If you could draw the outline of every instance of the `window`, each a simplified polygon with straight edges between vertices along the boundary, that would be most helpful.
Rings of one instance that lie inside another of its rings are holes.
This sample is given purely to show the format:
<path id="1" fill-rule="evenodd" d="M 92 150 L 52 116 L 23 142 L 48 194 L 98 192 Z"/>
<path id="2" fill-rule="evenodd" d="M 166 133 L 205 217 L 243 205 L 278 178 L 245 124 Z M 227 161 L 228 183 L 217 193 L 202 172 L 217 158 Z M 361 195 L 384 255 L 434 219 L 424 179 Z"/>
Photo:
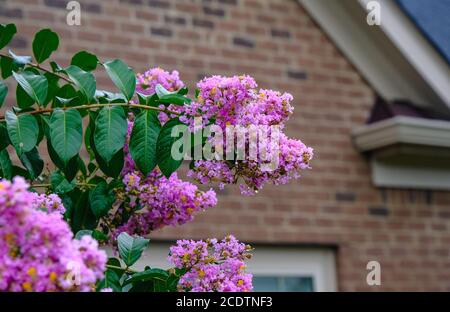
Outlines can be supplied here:
<path id="1" fill-rule="evenodd" d="M 292 291 L 296 292 L 327 291 L 336 291 L 336 282 L 335 259 L 334 250 L 330 248 L 279 247 L 277 246 L 260 246 L 256 245 L 254 250 L 252 259 L 248 262 L 248 271 L 254 274 L 254 278 L 253 283 L 255 291 Z"/>
<path id="2" fill-rule="evenodd" d="M 254 276 L 253 281 L 254 291 L 258 292 L 269 291 L 277 291 L 284 292 L 282 291 L 297 292 L 314 292 L 314 278 L 311 276 L 299 276 L 295 277 L 291 276 L 266 276 L 262 275 L 260 276 Z"/>
<path id="3" fill-rule="evenodd" d="M 253 257 L 248 262 L 248 266 L 247 271 L 254 275 L 253 283 L 255 291 L 291 291 L 296 292 L 327 291 L 336 291 L 335 253 L 333 249 L 329 248 L 280 247 L 276 246 L 265 246 L 254 245 Z M 167 260 L 168 251 L 171 244 L 153 241 L 149 248 L 135 266 L 141 271 L 146 265 L 163 268 L 169 268 L 169 264 Z"/>

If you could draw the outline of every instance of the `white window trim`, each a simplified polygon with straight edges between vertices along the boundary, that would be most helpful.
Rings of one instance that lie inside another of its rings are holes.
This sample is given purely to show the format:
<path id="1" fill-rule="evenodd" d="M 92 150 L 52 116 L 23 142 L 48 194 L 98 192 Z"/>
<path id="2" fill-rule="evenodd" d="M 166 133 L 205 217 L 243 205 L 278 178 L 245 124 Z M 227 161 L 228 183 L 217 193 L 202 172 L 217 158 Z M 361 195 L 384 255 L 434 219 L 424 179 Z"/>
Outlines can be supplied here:
<path id="1" fill-rule="evenodd" d="M 335 255 L 333 249 L 290 247 L 271 247 L 257 246 L 253 253 L 253 260 L 248 261 L 248 271 L 252 273 L 256 276 L 298 276 L 313 277 L 314 283 L 314 291 L 321 292 L 332 292 L 337 291 Z"/>
<path id="2" fill-rule="evenodd" d="M 418 118 L 403 116 L 398 116 L 371 124 L 362 126 L 357 128 L 352 131 L 353 138 L 355 145 L 359 151 L 364 152 L 373 150 L 397 144 L 413 144 L 446 148 L 450 148 L 450 122 L 446 121 Z"/>

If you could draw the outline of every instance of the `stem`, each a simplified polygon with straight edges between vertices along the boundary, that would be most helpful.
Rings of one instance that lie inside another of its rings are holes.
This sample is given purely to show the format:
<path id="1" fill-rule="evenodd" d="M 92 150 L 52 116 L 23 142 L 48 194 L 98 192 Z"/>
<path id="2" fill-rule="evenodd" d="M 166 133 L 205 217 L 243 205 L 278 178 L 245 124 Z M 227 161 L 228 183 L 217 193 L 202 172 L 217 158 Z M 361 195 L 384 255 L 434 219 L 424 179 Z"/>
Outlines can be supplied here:
<path id="1" fill-rule="evenodd" d="M 73 82 L 71 80 L 64 76 L 47 69 L 43 67 L 38 64 L 30 62 L 30 63 L 25 64 L 35 68 L 53 75 L 58 77 L 58 78 L 62 79 L 71 84 L 73 84 Z M 0 53 L 1 58 L 2 57 L 5 57 L 10 59 L 14 59 L 11 56 L 3 53 Z"/>
<path id="2" fill-rule="evenodd" d="M 89 175 L 88 178 L 92 178 L 99 169 L 99 167 L 97 164 L 95 168 Z"/>
<path id="3" fill-rule="evenodd" d="M 48 183 L 49 184 L 31 184 L 31 187 L 40 188 L 50 187 L 52 185 Z"/>
<path id="4" fill-rule="evenodd" d="M 107 268 L 120 270 L 131 273 L 135 273 L 138 271 L 128 268 L 124 268 L 117 266 L 107 264 L 106 266 Z"/>
<path id="5" fill-rule="evenodd" d="M 137 108 L 154 110 L 179 115 L 180 113 L 168 109 L 144 105 L 140 104 L 128 103 L 108 103 L 106 104 L 88 104 L 70 107 L 49 108 L 43 109 L 27 112 L 18 112 L 17 115 L 26 114 L 33 115 L 47 113 L 52 113 L 56 109 L 60 109 L 64 110 L 71 109 L 75 109 L 79 110 L 84 109 L 89 109 L 102 107 L 109 106 L 127 106 Z M 0 121 L 5 120 L 5 116 L 0 116 Z"/>
<path id="6" fill-rule="evenodd" d="M 52 187 L 50 183 L 46 183 L 44 184 L 31 184 L 31 187 L 40 188 Z M 96 186 L 95 184 L 83 183 L 78 183 L 75 185 L 80 186 L 94 187 Z"/>

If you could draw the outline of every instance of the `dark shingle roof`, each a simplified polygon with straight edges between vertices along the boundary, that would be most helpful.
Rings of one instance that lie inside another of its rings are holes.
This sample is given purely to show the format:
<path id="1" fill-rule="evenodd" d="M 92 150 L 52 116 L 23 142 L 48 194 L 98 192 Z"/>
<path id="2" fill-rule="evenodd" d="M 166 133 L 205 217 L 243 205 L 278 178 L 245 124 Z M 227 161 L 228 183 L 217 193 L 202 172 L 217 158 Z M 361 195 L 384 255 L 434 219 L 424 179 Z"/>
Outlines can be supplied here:
<path id="1" fill-rule="evenodd" d="M 409 17 L 418 28 L 433 45 L 436 49 L 446 60 L 450 65 L 450 0 L 433 0 L 429 1 L 421 0 L 396 0 L 400 7 Z"/>
<path id="2" fill-rule="evenodd" d="M 418 107 L 411 102 L 406 100 L 387 101 L 379 97 L 378 96 L 371 111 L 367 124 L 374 123 L 383 120 L 398 116 L 403 116 L 419 118 L 450 121 L 450 116 L 445 116 L 441 114 L 428 109 Z"/>

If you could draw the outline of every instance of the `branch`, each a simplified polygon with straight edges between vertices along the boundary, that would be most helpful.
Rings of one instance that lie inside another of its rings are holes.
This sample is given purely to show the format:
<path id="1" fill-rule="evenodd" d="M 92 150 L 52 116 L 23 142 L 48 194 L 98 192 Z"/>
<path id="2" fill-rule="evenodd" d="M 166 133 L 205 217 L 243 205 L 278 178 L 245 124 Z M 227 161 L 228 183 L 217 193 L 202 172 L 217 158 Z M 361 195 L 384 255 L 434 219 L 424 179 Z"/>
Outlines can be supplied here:
<path id="1" fill-rule="evenodd" d="M 48 113 L 52 113 L 54 110 L 59 109 L 65 110 L 72 109 L 78 109 L 76 110 L 97 108 L 109 106 L 127 106 L 137 108 L 154 110 L 168 113 L 178 115 L 181 113 L 167 109 L 139 104 L 129 103 L 108 103 L 106 104 L 88 104 L 70 107 L 47 108 L 28 112 L 18 112 L 17 115 L 26 114 L 32 115 Z M 0 116 L 0 121 L 5 120 L 5 115 Z"/>
<path id="2" fill-rule="evenodd" d="M 110 269 L 112 269 L 120 270 L 130 273 L 136 273 L 137 271 L 127 267 L 128 268 L 124 268 L 117 266 L 107 264 L 106 267 Z"/>
<path id="3" fill-rule="evenodd" d="M 49 183 L 39 184 L 32 184 L 31 182 L 30 187 L 39 188 L 45 188 L 53 186 Z M 93 187 L 97 186 L 95 184 L 83 183 L 76 183 L 76 186 L 84 186 L 89 187 Z"/>
<path id="4" fill-rule="evenodd" d="M 35 68 L 53 75 L 71 84 L 73 84 L 73 82 L 68 78 L 63 75 L 56 73 L 50 70 L 43 67 L 38 64 L 30 62 L 30 63 L 25 64 Z M 1 58 L 2 57 L 5 57 L 13 60 L 14 58 L 9 55 L 2 53 L 0 53 Z"/>

